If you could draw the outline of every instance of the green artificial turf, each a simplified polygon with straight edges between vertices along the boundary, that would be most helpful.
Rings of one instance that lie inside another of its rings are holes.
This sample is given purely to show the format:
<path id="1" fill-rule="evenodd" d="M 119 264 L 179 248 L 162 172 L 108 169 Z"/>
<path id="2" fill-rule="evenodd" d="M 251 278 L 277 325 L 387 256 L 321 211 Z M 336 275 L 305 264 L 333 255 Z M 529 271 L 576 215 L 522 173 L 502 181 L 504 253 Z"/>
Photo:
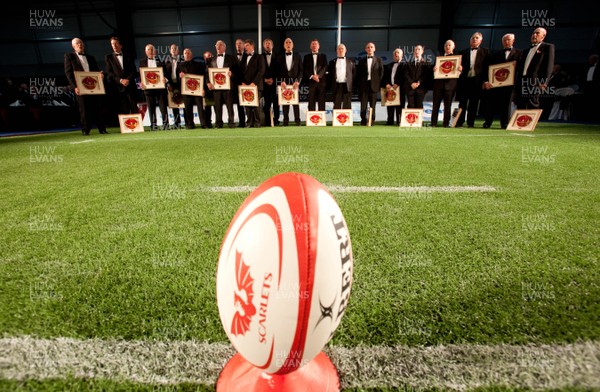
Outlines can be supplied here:
<path id="1" fill-rule="evenodd" d="M 427 345 L 457 343 L 553 343 L 600 339 L 600 169 L 600 130 L 593 126 L 542 123 L 534 133 L 513 133 L 497 129 L 400 129 L 396 127 L 310 128 L 304 127 L 170 131 L 106 135 L 54 134 L 0 139 L 0 332 L 5 336 L 31 335 L 46 338 L 53 337 L 228 341 L 219 319 L 215 296 L 215 277 L 220 245 L 229 222 L 249 192 L 227 193 L 209 191 L 216 186 L 256 186 L 275 174 L 291 171 L 308 173 L 325 185 L 389 187 L 492 185 L 494 192 L 434 193 L 419 191 L 404 193 L 334 193 L 349 225 L 354 257 L 354 281 L 348 310 L 332 341 L 336 345 Z"/>

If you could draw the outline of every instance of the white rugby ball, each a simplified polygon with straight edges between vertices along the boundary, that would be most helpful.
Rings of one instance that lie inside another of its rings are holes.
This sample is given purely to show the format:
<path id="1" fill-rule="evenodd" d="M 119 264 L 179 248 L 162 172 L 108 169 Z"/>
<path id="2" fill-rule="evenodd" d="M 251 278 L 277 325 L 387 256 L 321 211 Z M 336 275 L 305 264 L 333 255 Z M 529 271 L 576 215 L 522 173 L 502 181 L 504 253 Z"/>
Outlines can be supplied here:
<path id="1" fill-rule="evenodd" d="M 337 203 L 323 185 L 308 175 L 297 173 L 284 173 L 268 179 L 249 195 L 238 210 L 230 224 L 221 247 L 218 266 L 216 292 L 221 322 L 233 346 L 251 364 L 271 374 L 284 374 L 295 370 L 312 360 L 330 339 L 339 324 L 348 304 L 352 281 L 353 262 L 350 238 L 346 223 Z"/>

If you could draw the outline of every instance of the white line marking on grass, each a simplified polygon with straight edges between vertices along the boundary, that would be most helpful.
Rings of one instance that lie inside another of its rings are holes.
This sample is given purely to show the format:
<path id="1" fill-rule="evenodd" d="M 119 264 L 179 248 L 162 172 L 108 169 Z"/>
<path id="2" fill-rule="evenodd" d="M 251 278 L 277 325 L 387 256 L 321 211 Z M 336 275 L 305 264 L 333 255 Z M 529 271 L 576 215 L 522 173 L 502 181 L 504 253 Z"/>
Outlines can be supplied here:
<path id="1" fill-rule="evenodd" d="M 518 133 L 511 133 L 511 135 L 518 136 L 530 137 L 534 137 L 536 136 L 532 134 Z"/>
<path id="2" fill-rule="evenodd" d="M 363 346 L 351 348 L 332 346 L 324 349 L 338 369 L 343 388 L 408 387 L 418 389 L 450 389 L 459 391 L 489 386 L 526 389 L 556 389 L 568 387 L 583 389 L 600 388 L 600 342 L 591 341 L 561 345 L 457 345 L 422 347 L 392 346 Z M 229 343 L 207 343 L 192 341 L 150 341 L 78 340 L 69 338 L 39 339 L 26 336 L 0 339 L 0 379 L 19 381 L 76 378 L 108 379 L 117 382 L 125 380 L 142 384 L 171 385 L 186 383 L 214 385 L 220 371 L 235 352 Z"/>
<path id="3" fill-rule="evenodd" d="M 92 142 L 96 141 L 93 139 L 88 139 L 86 140 L 74 142 L 70 142 L 70 144 L 79 144 Z"/>
<path id="4" fill-rule="evenodd" d="M 457 193 L 480 192 L 494 192 L 498 190 L 495 187 L 486 185 L 482 186 L 400 186 L 396 187 L 390 186 L 380 186 L 376 187 L 362 186 L 325 185 L 326 188 L 335 193 L 424 193 Z M 200 190 L 217 193 L 235 193 L 250 192 L 257 188 L 254 186 L 217 186 L 213 187 L 201 187 Z"/>

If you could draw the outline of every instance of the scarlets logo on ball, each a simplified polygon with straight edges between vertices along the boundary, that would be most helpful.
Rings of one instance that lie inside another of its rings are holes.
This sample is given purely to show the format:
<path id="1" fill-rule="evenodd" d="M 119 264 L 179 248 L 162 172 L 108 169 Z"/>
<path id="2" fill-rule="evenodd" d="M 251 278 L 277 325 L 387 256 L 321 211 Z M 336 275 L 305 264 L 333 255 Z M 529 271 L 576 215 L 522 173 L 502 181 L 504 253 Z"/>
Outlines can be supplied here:
<path id="1" fill-rule="evenodd" d="M 533 119 L 528 115 L 520 115 L 516 120 L 516 122 L 517 126 L 521 127 L 525 127 L 529 125 Z"/>
<path id="2" fill-rule="evenodd" d="M 196 91 L 198 89 L 199 85 L 199 83 L 198 79 L 190 78 L 188 78 L 186 82 L 186 85 L 188 89 L 192 91 Z"/>
<path id="3" fill-rule="evenodd" d="M 406 121 L 410 124 L 411 124 L 415 123 L 418 119 L 418 115 L 415 113 L 410 113 L 406 115 Z"/>
<path id="4" fill-rule="evenodd" d="M 85 88 L 89 90 L 92 90 L 96 88 L 98 82 L 96 78 L 89 76 L 84 78 L 83 77 L 82 83 Z"/>
<path id="5" fill-rule="evenodd" d="M 236 251 L 236 255 L 235 268 L 237 288 L 234 294 L 234 308 L 236 309 L 231 326 L 231 333 L 236 336 L 243 335 L 250 329 L 250 325 L 252 318 L 256 313 L 256 308 L 252 302 L 254 297 L 253 286 L 254 280 L 250 273 L 250 268 L 244 263 L 241 253 Z"/>
<path id="6" fill-rule="evenodd" d="M 344 113 L 342 113 L 337 116 L 338 123 L 343 124 L 347 122 L 349 118 L 349 116 Z"/>
<path id="7" fill-rule="evenodd" d="M 508 69 L 506 68 L 501 68 L 496 71 L 495 70 L 494 76 L 497 81 L 502 82 L 506 81 L 507 80 L 510 73 Z"/>

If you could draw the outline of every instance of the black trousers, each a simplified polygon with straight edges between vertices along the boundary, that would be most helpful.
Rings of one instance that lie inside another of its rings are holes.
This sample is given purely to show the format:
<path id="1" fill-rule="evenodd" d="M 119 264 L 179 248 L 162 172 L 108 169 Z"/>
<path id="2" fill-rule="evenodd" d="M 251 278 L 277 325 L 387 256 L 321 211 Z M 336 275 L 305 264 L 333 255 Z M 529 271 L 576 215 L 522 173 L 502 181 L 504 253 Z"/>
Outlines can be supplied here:
<path id="1" fill-rule="evenodd" d="M 455 126 L 460 127 L 464 124 L 466 118 L 467 125 L 472 127 L 476 117 L 482 93 L 482 88 L 481 81 L 476 77 L 468 77 L 458 82 L 463 84 L 459 87 L 460 91 L 459 96 L 459 107 L 462 111 Z"/>
<path id="2" fill-rule="evenodd" d="M 346 83 L 336 83 L 334 87 L 334 109 L 351 109 L 351 104 L 352 92 L 348 90 Z"/>
<path id="3" fill-rule="evenodd" d="M 453 99 L 455 94 L 456 88 L 452 88 L 448 87 L 446 82 L 441 80 L 439 85 L 434 86 L 433 93 L 432 111 L 431 120 L 431 124 L 436 127 L 438 122 L 439 111 L 442 101 L 444 105 L 443 126 L 445 127 L 449 125 L 451 116 L 451 107 Z"/>
<path id="4" fill-rule="evenodd" d="M 106 127 L 104 117 L 104 113 L 103 96 L 85 95 L 77 95 L 76 98 L 78 106 L 82 128 L 82 130 L 85 134 L 89 133 L 95 122 L 100 132 L 106 131 Z"/>
<path id="5" fill-rule="evenodd" d="M 207 126 L 205 118 L 205 114 L 203 104 L 203 97 L 199 96 L 194 96 L 184 95 L 184 102 L 185 108 L 184 115 L 185 123 L 186 127 L 194 127 L 194 106 L 196 104 L 201 126 L 206 127 Z"/>
<path id="6" fill-rule="evenodd" d="M 163 119 L 163 126 L 168 126 L 169 122 L 167 112 L 167 103 L 166 105 L 167 97 L 166 90 L 159 90 L 155 91 L 145 91 L 145 97 L 150 118 L 152 128 L 155 128 L 157 125 L 157 120 L 156 111 L 157 103 Z"/>
<path id="7" fill-rule="evenodd" d="M 367 105 L 372 108 L 371 123 L 373 124 L 375 121 L 375 107 L 377 100 L 377 95 L 378 91 L 372 91 L 370 84 L 368 81 L 369 85 L 360 93 L 361 107 L 360 111 L 361 119 L 361 124 L 366 125 L 368 121 L 367 116 Z"/>
<path id="8" fill-rule="evenodd" d="M 215 106 L 214 104 L 215 118 L 215 127 L 223 127 L 223 105 L 225 105 L 228 113 L 228 123 L 230 127 L 234 127 L 234 118 L 233 99 L 231 90 L 213 90 Z"/>
<path id="9" fill-rule="evenodd" d="M 311 80 L 308 83 L 308 111 L 315 111 L 318 103 L 318 111 L 324 111 L 325 109 L 326 83 L 324 79 L 320 79 L 319 83 Z"/>

